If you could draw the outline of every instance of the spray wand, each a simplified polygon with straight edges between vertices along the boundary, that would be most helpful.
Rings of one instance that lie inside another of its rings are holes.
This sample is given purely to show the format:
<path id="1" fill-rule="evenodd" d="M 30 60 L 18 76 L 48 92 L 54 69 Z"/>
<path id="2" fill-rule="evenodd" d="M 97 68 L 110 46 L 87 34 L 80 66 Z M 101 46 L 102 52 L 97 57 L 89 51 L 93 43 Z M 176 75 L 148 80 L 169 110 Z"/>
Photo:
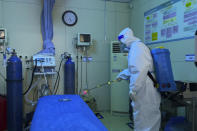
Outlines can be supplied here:
<path id="1" fill-rule="evenodd" d="M 103 87 L 103 86 L 108 85 L 108 86 L 115 82 L 120 82 L 122 80 L 120 79 L 115 79 L 117 80 L 113 80 L 100 84 L 96 85 L 94 88 L 88 89 L 83 90 L 83 95 L 86 95 L 92 90 Z"/>

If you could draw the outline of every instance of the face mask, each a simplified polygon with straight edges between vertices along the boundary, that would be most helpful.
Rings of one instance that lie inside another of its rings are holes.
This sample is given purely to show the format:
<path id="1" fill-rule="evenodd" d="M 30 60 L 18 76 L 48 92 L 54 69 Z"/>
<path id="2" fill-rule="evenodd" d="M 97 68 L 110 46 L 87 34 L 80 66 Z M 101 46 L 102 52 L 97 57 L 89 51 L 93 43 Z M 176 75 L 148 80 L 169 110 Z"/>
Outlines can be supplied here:
<path id="1" fill-rule="evenodd" d="M 120 47 L 121 53 L 128 53 L 130 49 L 131 48 L 128 48 L 125 44 L 121 42 Z"/>

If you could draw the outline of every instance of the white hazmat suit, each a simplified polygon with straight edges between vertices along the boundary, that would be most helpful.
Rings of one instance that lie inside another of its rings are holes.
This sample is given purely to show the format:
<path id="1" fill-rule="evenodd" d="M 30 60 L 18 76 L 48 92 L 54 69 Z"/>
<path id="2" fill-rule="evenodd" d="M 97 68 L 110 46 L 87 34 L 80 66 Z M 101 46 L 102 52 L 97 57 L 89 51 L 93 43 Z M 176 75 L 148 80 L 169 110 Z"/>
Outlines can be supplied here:
<path id="1" fill-rule="evenodd" d="M 128 56 L 128 69 L 126 69 L 120 73 L 117 77 L 118 78 L 126 79 L 130 76 L 130 82 L 129 86 L 130 90 L 129 93 L 131 100 L 132 98 L 132 102 L 131 104 L 133 108 L 134 126 L 134 130 L 137 131 L 159 131 L 161 119 L 160 108 L 159 110 L 161 99 L 160 95 L 156 88 L 154 88 L 152 80 L 150 79 L 148 75 L 147 76 L 148 71 L 153 71 L 153 63 L 152 56 L 151 56 L 149 48 L 137 38 L 134 36 L 133 31 L 129 28 L 125 28 L 119 35 L 119 40 L 129 48 L 130 48 Z"/>

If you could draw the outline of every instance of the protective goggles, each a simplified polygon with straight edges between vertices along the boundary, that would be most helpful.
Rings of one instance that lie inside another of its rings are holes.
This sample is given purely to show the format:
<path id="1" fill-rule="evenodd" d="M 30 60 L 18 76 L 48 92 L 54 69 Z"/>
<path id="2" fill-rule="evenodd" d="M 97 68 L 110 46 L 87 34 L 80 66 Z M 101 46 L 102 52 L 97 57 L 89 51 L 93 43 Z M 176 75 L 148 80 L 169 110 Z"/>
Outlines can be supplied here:
<path id="1" fill-rule="evenodd" d="M 124 39 L 124 35 L 120 35 L 119 37 L 118 35 L 118 40 L 120 41 L 123 37 Z"/>

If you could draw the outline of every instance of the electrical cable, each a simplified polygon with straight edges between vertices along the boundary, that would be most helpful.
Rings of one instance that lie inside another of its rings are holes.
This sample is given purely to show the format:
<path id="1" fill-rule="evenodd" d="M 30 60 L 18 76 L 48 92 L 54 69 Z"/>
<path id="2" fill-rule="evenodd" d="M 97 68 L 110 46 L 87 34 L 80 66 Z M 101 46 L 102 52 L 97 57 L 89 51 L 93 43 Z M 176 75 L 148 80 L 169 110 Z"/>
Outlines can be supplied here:
<path id="1" fill-rule="evenodd" d="M 60 80 L 61 76 L 59 76 L 58 82 L 57 89 L 55 93 L 56 94 L 59 87 Z"/>
<path id="2" fill-rule="evenodd" d="M 86 60 L 86 87 L 88 90 L 88 72 L 87 68 L 88 60 L 87 49 L 85 50 Z"/>
<path id="3" fill-rule="evenodd" d="M 34 74 L 37 67 L 37 60 L 35 60 L 35 64 L 36 63 L 34 68 L 32 72 L 32 76 L 30 84 L 28 88 L 23 94 L 24 95 L 28 94 L 27 93 L 30 89 L 32 85 L 34 77 Z"/>
<path id="4" fill-rule="evenodd" d="M 59 72 L 60 67 L 61 63 L 60 61 L 58 72 L 57 70 L 57 75 L 54 86 L 53 94 L 56 94 L 57 92 L 57 83 L 59 80 L 60 73 Z M 61 61 L 62 61 L 62 60 L 61 59 Z"/>
<path id="5" fill-rule="evenodd" d="M 61 68 L 62 63 L 64 59 L 62 58 L 61 62 L 60 63 L 59 68 L 57 74 L 57 76 L 54 87 L 54 94 L 56 94 L 58 89 L 59 84 L 58 84 L 58 86 L 56 88 L 57 80 L 58 82 L 59 83 L 60 75 L 59 73 Z"/>
<path id="6" fill-rule="evenodd" d="M 81 93 L 82 87 L 82 55 L 81 57 L 81 85 L 79 93 Z"/>
<path id="7" fill-rule="evenodd" d="M 24 90 L 28 89 L 27 88 L 27 79 L 24 83 L 24 88 L 25 86 Z M 25 73 L 25 77 L 23 78 L 27 78 L 27 72 L 28 70 L 26 68 Z"/>
<path id="8" fill-rule="evenodd" d="M 55 85 L 54 94 L 57 94 L 57 92 L 59 84 L 56 86 Z M 59 71 L 58 73 L 58 78 L 56 79 L 57 81 L 57 83 L 59 83 L 60 77 Z"/>
<path id="9" fill-rule="evenodd" d="M 54 86 L 53 94 L 55 94 L 56 88 L 56 84 L 59 78 L 59 72 L 57 70 L 57 75 Z"/>
<path id="10" fill-rule="evenodd" d="M 76 47 L 77 49 L 77 58 L 76 56 L 77 62 L 77 67 L 76 80 L 77 78 L 76 85 L 76 94 L 78 94 L 78 75 L 79 71 L 78 66 L 78 58 L 79 60 L 78 53 L 78 47 Z"/>

